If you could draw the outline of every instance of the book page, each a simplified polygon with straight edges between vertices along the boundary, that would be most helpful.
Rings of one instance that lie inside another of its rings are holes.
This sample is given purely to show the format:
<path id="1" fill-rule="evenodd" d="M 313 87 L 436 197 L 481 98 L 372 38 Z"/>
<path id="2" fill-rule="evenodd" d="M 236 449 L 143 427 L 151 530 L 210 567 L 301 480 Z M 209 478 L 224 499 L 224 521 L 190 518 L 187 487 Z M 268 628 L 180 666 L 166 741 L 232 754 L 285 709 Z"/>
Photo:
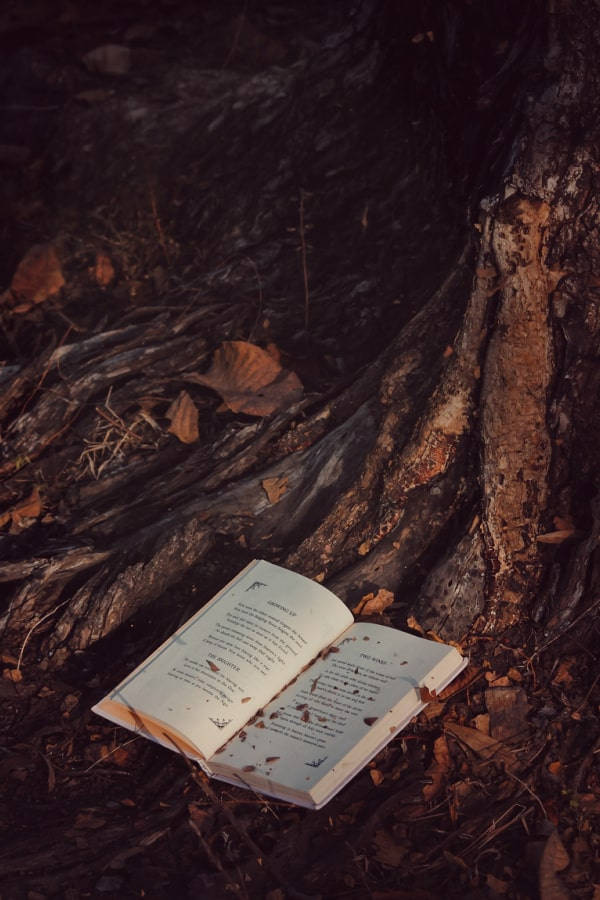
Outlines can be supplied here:
<path id="1" fill-rule="evenodd" d="M 329 591 L 311 580 L 260 559 L 249 566 L 220 594 L 181 628 L 95 709 L 102 714 L 103 702 L 108 715 L 114 714 L 115 703 L 154 722 L 163 723 L 188 740 L 205 756 L 209 756 L 230 737 L 313 659 L 319 650 L 335 639 L 352 621 L 352 615 L 342 602 Z"/>
<path id="2" fill-rule="evenodd" d="M 230 776 L 237 770 L 241 780 L 278 796 L 278 785 L 286 788 L 285 794 L 312 791 L 327 772 L 341 783 L 360 766 L 360 761 L 352 758 L 352 752 L 386 716 L 394 716 L 395 725 L 385 727 L 385 735 L 376 736 L 373 749 L 391 740 L 391 734 L 422 707 L 418 687 L 426 683 L 433 690 L 467 664 L 454 649 L 382 626 L 358 623 L 350 627 L 325 656 L 304 672 L 263 710 L 263 715 L 247 726 L 207 763 L 212 774 Z"/>

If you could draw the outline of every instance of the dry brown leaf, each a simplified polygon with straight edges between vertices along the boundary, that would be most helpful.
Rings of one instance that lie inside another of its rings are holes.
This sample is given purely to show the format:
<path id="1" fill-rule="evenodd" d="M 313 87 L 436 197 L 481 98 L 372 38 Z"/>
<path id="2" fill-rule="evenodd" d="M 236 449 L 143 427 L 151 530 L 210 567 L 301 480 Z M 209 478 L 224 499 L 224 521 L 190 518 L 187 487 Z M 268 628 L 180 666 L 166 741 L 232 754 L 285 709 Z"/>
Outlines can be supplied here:
<path id="1" fill-rule="evenodd" d="M 487 713 L 485 714 L 480 714 L 474 717 L 473 722 L 476 729 L 484 734 L 489 736 L 490 726 L 490 717 Z"/>
<path id="2" fill-rule="evenodd" d="M 469 685 L 477 680 L 480 676 L 480 669 L 471 664 L 447 687 L 439 693 L 439 699 L 446 700 L 463 690 Z M 462 654 L 463 648 L 458 644 L 454 644 Z M 449 641 L 447 643 L 453 643 Z"/>
<path id="3" fill-rule="evenodd" d="M 182 391 L 167 411 L 166 415 L 171 421 L 168 431 L 173 434 L 182 442 L 188 444 L 197 441 L 199 437 L 198 424 L 198 411 L 194 403 L 189 395 L 186 391 Z"/>
<path id="4" fill-rule="evenodd" d="M 277 476 L 270 478 L 265 478 L 261 483 L 262 486 L 271 504 L 276 504 L 282 496 L 286 493 L 288 485 L 288 476 Z"/>
<path id="5" fill-rule="evenodd" d="M 515 754 L 501 742 L 484 734 L 476 729 L 462 726 L 450 721 L 446 721 L 443 728 L 454 736 L 484 760 L 492 760 L 504 764 L 507 769 L 513 767 L 516 762 Z"/>
<path id="6" fill-rule="evenodd" d="M 355 615 L 361 614 L 367 616 L 383 613 L 394 601 L 394 593 L 386 589 L 380 588 L 376 594 L 370 593 L 364 595 L 357 605 L 352 611 Z"/>
<path id="7" fill-rule="evenodd" d="M 428 702 L 425 708 L 421 711 L 420 715 L 428 722 L 432 721 L 439 717 L 444 711 L 447 703 L 435 700 L 434 701 Z"/>
<path id="8" fill-rule="evenodd" d="M 386 831 L 380 830 L 375 833 L 373 840 L 376 850 L 374 855 L 376 860 L 384 865 L 395 867 L 400 866 L 407 855 L 408 851 L 407 848 L 397 843 L 396 840 Z"/>
<path id="9" fill-rule="evenodd" d="M 224 342 L 216 351 L 209 371 L 203 375 L 188 376 L 189 380 L 215 390 L 233 412 L 257 416 L 267 416 L 279 410 L 287 408 L 301 397 L 303 390 L 301 382 L 294 373 L 283 369 L 271 354 L 257 346 L 243 341 Z"/>
<path id="10" fill-rule="evenodd" d="M 32 518 L 37 518 L 42 512 L 43 506 L 38 487 L 34 486 L 29 496 L 15 505 L 15 506 L 6 512 L 0 515 L 0 527 L 11 520 L 16 525 L 20 525 L 23 519 Z"/>
<path id="11" fill-rule="evenodd" d="M 74 825 L 75 828 L 94 830 L 104 827 L 107 820 L 95 815 L 95 811 L 82 811 L 77 816 Z"/>
<path id="12" fill-rule="evenodd" d="M 433 701 L 439 700 L 435 691 L 430 691 L 428 687 L 424 685 L 419 687 L 420 700 L 424 703 L 429 703 Z"/>
<path id="13" fill-rule="evenodd" d="M 553 831 L 548 838 L 543 850 L 539 870 L 539 887 L 541 900 L 567 900 L 571 896 L 559 880 L 556 873 L 561 871 L 569 865 L 570 859 L 557 831 Z"/>
<path id="14" fill-rule="evenodd" d="M 20 669 L 13 669 L 5 668 L 2 673 L 3 678 L 10 681 L 15 682 L 19 682 L 23 679 L 22 673 Z"/>
<path id="15" fill-rule="evenodd" d="M 497 878 L 491 874 L 486 875 L 487 886 L 491 893 L 492 897 L 497 895 L 502 896 L 508 892 L 509 886 L 510 883 Z"/>
<path id="16" fill-rule="evenodd" d="M 94 278 L 100 286 L 105 287 L 109 285 L 115 276 L 115 271 L 111 259 L 105 253 L 99 252 L 96 255 L 95 264 L 92 270 Z"/>
<path id="17" fill-rule="evenodd" d="M 115 44 L 108 44 L 97 47 L 83 56 L 83 62 L 89 71 L 115 75 L 124 75 L 129 71 L 131 64 L 131 51 L 129 47 Z"/>
<path id="18" fill-rule="evenodd" d="M 369 774 L 374 785 L 379 786 L 384 780 L 384 776 L 382 772 L 377 768 L 369 769 Z"/>
<path id="19" fill-rule="evenodd" d="M 33 245 L 20 262 L 11 282 L 10 291 L 16 299 L 24 302 L 25 308 L 18 307 L 22 312 L 27 308 L 26 304 L 38 304 L 58 293 L 65 284 L 60 262 L 56 249 L 51 243 Z"/>
<path id="20" fill-rule="evenodd" d="M 433 761 L 426 773 L 431 779 L 431 783 L 424 785 L 422 790 L 424 799 L 429 802 L 436 797 L 440 792 L 446 779 L 448 773 L 452 767 L 452 763 L 446 738 L 442 735 L 434 741 L 433 757 Z"/>
<path id="21" fill-rule="evenodd" d="M 415 617 L 411 615 L 407 617 L 407 620 L 406 620 L 408 628 L 418 632 L 419 634 L 424 635 L 425 633 L 424 629 L 418 622 Z"/>
<path id="22" fill-rule="evenodd" d="M 499 687 L 495 686 L 485 690 L 485 697 L 487 710 L 490 715 L 490 733 L 493 738 L 505 741 L 513 739 L 523 739 L 529 729 L 527 720 L 530 710 L 530 705 L 527 700 L 527 695 L 523 688 L 514 686 L 508 687 Z"/>
<path id="23" fill-rule="evenodd" d="M 552 684 L 564 684 L 568 686 L 572 684 L 574 679 L 571 673 L 572 668 L 576 667 L 577 662 L 574 657 L 568 657 L 561 662 L 552 680 Z"/>

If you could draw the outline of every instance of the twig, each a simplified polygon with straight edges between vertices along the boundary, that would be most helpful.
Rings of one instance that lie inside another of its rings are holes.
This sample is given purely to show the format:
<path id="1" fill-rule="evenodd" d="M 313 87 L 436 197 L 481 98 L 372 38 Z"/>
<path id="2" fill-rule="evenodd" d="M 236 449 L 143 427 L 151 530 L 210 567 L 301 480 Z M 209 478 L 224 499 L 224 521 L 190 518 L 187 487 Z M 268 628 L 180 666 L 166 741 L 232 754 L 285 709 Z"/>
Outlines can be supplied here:
<path id="1" fill-rule="evenodd" d="M 263 302 L 263 294 L 262 281 L 257 267 L 254 261 L 249 257 L 245 257 L 246 261 L 250 264 L 254 271 L 258 286 L 259 299 L 258 309 L 254 323 L 249 334 L 248 340 L 250 341 L 258 323 L 258 321 L 262 312 Z"/>
<path id="2" fill-rule="evenodd" d="M 563 629 L 539 647 L 533 654 L 528 661 L 530 663 L 539 655 L 555 642 L 561 638 L 570 630 L 591 612 L 600 605 L 600 597 L 594 601 L 578 616 L 573 620 Z"/>
<path id="3" fill-rule="evenodd" d="M 516 775 L 512 772 L 505 768 L 505 773 L 519 784 L 533 797 L 540 807 L 545 819 L 548 820 L 548 816 L 545 808 L 542 802 L 536 793 L 532 789 L 532 788 L 523 781 Z"/>
<path id="4" fill-rule="evenodd" d="M 134 737 L 120 744 L 115 747 L 105 755 L 101 757 L 94 762 L 87 768 L 79 774 L 87 774 L 98 765 L 104 762 L 114 753 L 118 750 L 138 740 L 138 737 Z"/>
<path id="5" fill-rule="evenodd" d="M 248 5 L 247 0 L 244 0 L 243 10 L 238 19 L 238 23 L 232 44 L 226 58 L 221 67 L 223 70 L 227 67 L 233 58 L 238 48 L 240 36 L 246 19 L 247 5 Z"/>
<path id="6" fill-rule="evenodd" d="M 295 900 L 316 900 L 316 895 L 307 895 L 297 890 L 285 880 L 276 867 L 249 835 L 245 827 L 238 821 L 224 804 L 220 803 L 212 787 L 201 779 L 188 758 L 170 734 L 162 731 L 162 736 L 171 743 L 178 750 L 190 772 L 194 781 L 217 810 L 223 813 L 231 826 L 255 857 L 259 865 L 263 864 L 272 876 L 291 898 Z"/>
<path id="7" fill-rule="evenodd" d="M 304 210 L 304 202 L 306 197 L 311 196 L 301 189 L 300 194 L 299 219 L 299 233 L 300 237 L 304 287 L 304 321 L 305 329 L 308 329 L 310 300 L 309 291 L 307 261 L 307 247 L 305 237 Z"/>
<path id="8" fill-rule="evenodd" d="M 158 213 L 157 208 L 155 191 L 153 186 L 149 180 L 148 185 L 149 190 L 151 207 L 154 220 L 154 224 L 158 235 L 159 241 L 165 257 L 168 266 L 170 266 L 171 262 L 169 253 L 161 222 Z"/>
<path id="9" fill-rule="evenodd" d="M 54 350 L 50 355 L 46 365 L 37 383 L 29 395 L 24 402 L 19 412 L 18 417 L 22 416 L 29 403 L 40 389 L 44 382 L 50 370 L 54 354 L 64 343 L 73 328 L 73 324 L 70 324 Z"/>
<path id="10" fill-rule="evenodd" d="M 33 631 L 43 622 L 55 613 L 69 601 L 65 600 L 60 603 L 55 607 L 39 619 L 28 631 L 23 641 L 17 661 L 16 671 L 20 671 L 23 656 L 26 646 Z"/>

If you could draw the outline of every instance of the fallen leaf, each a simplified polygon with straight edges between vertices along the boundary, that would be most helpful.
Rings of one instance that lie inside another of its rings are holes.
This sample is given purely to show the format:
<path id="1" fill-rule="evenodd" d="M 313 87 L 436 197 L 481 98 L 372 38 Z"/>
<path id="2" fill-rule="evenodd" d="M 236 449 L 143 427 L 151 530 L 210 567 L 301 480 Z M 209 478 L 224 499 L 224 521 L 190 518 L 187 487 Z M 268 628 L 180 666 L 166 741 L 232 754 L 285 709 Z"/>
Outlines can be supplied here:
<path id="1" fill-rule="evenodd" d="M 424 685 L 419 687 L 419 691 L 421 702 L 425 703 L 429 703 L 433 701 L 437 701 L 437 695 L 435 691 L 430 691 L 428 687 Z"/>
<path id="2" fill-rule="evenodd" d="M 423 635 L 425 634 L 423 627 L 419 624 L 415 617 L 411 615 L 407 617 L 407 620 L 406 620 L 408 628 L 417 632 Z"/>
<path id="3" fill-rule="evenodd" d="M 480 714 L 474 717 L 473 722 L 476 729 L 484 734 L 489 736 L 490 726 L 490 717 L 487 713 L 485 714 Z"/>
<path id="4" fill-rule="evenodd" d="M 369 774 L 375 786 L 379 786 L 384 780 L 384 776 L 382 772 L 376 768 L 374 768 L 369 770 Z"/>
<path id="5" fill-rule="evenodd" d="M 509 883 L 497 878 L 491 874 L 486 875 L 487 886 L 490 891 L 492 896 L 498 895 L 502 896 L 508 892 Z"/>
<path id="6" fill-rule="evenodd" d="M 515 754 L 500 741 L 484 734 L 476 729 L 463 726 L 447 720 L 444 724 L 444 729 L 455 737 L 484 760 L 492 760 L 504 764 L 508 768 L 514 767 L 516 760 Z"/>
<path id="7" fill-rule="evenodd" d="M 38 487 L 34 486 L 29 496 L 4 513 L 0 515 L 0 527 L 11 520 L 17 525 L 21 525 L 23 519 L 32 518 L 36 518 L 41 514 L 43 507 Z"/>
<path id="8" fill-rule="evenodd" d="M 108 44 L 97 47 L 83 56 L 83 62 L 89 71 L 113 75 L 124 75 L 129 71 L 131 64 L 131 51 L 129 47 L 115 44 Z"/>
<path id="9" fill-rule="evenodd" d="M 246 697 L 242 698 L 241 703 L 243 704 L 249 702 L 252 698 L 248 696 L 249 697 Z"/>
<path id="10" fill-rule="evenodd" d="M 93 830 L 99 829 L 106 824 L 106 820 L 98 816 L 92 811 L 87 812 L 86 811 L 78 813 L 74 824 L 76 828 L 81 828 Z"/>
<path id="11" fill-rule="evenodd" d="M 542 853 L 539 870 L 539 887 L 541 900 L 567 900 L 572 895 L 563 886 L 556 874 L 568 866 L 570 862 L 569 856 L 556 830 L 554 830 L 548 837 Z"/>
<path id="12" fill-rule="evenodd" d="M 376 722 L 377 722 L 378 717 L 367 717 L 363 719 L 364 723 L 370 727 Z"/>
<path id="13" fill-rule="evenodd" d="M 211 671 L 216 672 L 220 671 L 219 667 L 214 664 L 211 660 L 207 660 L 208 665 L 211 670 Z"/>
<path id="14" fill-rule="evenodd" d="M 435 701 L 429 702 L 427 704 L 420 714 L 427 722 L 432 721 L 440 716 L 444 711 L 447 703 L 436 700 Z"/>
<path id="15" fill-rule="evenodd" d="M 96 282 L 102 287 L 108 286 L 115 276 L 115 271 L 111 259 L 105 253 L 99 252 L 96 255 L 95 264 L 92 271 Z"/>
<path id="16" fill-rule="evenodd" d="M 433 758 L 432 763 L 425 773 L 431 779 L 431 783 L 424 785 L 422 791 L 424 799 L 429 802 L 439 794 L 446 780 L 446 778 L 452 766 L 452 763 L 446 738 L 442 735 L 434 741 Z"/>
<path id="17" fill-rule="evenodd" d="M 255 766 L 251 765 L 247 765 L 243 767 L 242 771 L 245 772 L 250 772 L 255 771 Z"/>
<path id="18" fill-rule="evenodd" d="M 373 840 L 376 850 L 374 855 L 376 860 L 384 865 L 395 867 L 401 865 L 408 852 L 407 848 L 401 845 L 386 831 L 380 830 L 375 833 Z"/>
<path id="19" fill-rule="evenodd" d="M 527 700 L 526 692 L 520 687 L 499 687 L 495 686 L 485 691 L 486 706 L 490 717 L 490 735 L 494 738 L 506 741 L 515 738 L 522 739 L 528 732 L 529 728 L 527 720 L 530 710 L 530 705 Z"/>
<path id="20" fill-rule="evenodd" d="M 13 669 L 5 668 L 2 673 L 3 677 L 7 680 L 14 682 L 14 683 L 22 681 L 23 676 L 20 669 Z"/>
<path id="21" fill-rule="evenodd" d="M 363 596 L 356 607 L 351 611 L 356 615 L 360 614 L 366 616 L 383 613 L 394 601 L 394 595 L 391 591 L 381 588 L 375 593 L 369 593 Z"/>
<path id="22" fill-rule="evenodd" d="M 186 391 L 181 391 L 176 400 L 172 402 L 165 416 L 171 421 L 168 431 L 173 434 L 182 442 L 188 444 L 197 441 L 199 437 L 198 424 L 198 411 L 194 403 L 189 395 Z"/>
<path id="23" fill-rule="evenodd" d="M 560 684 L 571 685 L 574 680 L 570 670 L 576 665 L 576 661 L 574 657 L 569 657 L 561 662 L 552 680 L 552 684 Z"/>
<path id="24" fill-rule="evenodd" d="M 111 760 L 119 767 L 124 767 L 129 764 L 130 764 L 132 752 L 128 749 L 124 747 L 117 747 L 113 752 L 111 756 Z"/>
<path id="25" fill-rule="evenodd" d="M 271 504 L 277 503 L 282 496 L 286 493 L 288 485 L 288 476 L 277 476 L 270 478 L 264 478 L 261 484 Z"/>
<path id="26" fill-rule="evenodd" d="M 60 262 L 56 249 L 51 243 L 33 245 L 20 262 L 14 275 L 10 287 L 10 291 L 15 298 L 27 304 L 38 304 L 58 293 L 65 284 Z"/>
<path id="27" fill-rule="evenodd" d="M 282 368 L 272 355 L 259 347 L 244 341 L 229 341 L 222 344 L 216 351 L 209 371 L 203 375 L 195 374 L 187 376 L 189 380 L 215 390 L 232 412 L 258 416 L 267 416 L 279 410 L 287 408 L 301 397 L 303 390 L 301 382 L 295 374 Z"/>
<path id="28" fill-rule="evenodd" d="M 267 764 L 271 764 L 279 760 L 281 758 L 278 756 L 270 756 L 265 758 L 267 759 L 265 760 Z"/>
<path id="29" fill-rule="evenodd" d="M 557 775 L 561 772 L 562 768 L 562 763 L 559 761 L 554 761 L 549 763 L 547 768 L 549 772 L 553 775 Z"/>

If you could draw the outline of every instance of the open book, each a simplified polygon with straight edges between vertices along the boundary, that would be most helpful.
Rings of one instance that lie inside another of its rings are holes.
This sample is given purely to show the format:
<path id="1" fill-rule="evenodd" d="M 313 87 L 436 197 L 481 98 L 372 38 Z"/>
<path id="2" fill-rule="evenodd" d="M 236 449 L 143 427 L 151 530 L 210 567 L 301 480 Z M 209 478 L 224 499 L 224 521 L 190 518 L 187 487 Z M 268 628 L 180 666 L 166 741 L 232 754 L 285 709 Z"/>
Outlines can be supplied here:
<path id="1" fill-rule="evenodd" d="M 419 688 L 440 691 L 468 664 L 454 648 L 379 625 L 353 622 L 353 615 L 332 592 L 307 578 L 262 560 L 252 562 L 202 609 L 192 617 L 130 675 L 93 708 L 96 713 L 194 759 L 209 776 L 310 808 L 320 808 L 348 782 L 423 706 Z"/>

